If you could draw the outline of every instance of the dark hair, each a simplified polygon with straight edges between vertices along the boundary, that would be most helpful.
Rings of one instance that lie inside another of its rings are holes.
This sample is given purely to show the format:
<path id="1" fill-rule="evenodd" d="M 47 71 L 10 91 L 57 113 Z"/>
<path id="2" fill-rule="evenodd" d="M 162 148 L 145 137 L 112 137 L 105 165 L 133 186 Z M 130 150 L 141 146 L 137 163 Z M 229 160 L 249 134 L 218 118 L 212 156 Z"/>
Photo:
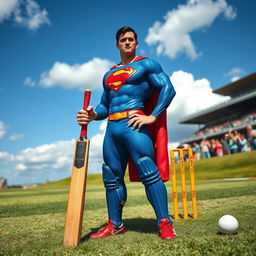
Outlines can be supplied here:
<path id="1" fill-rule="evenodd" d="M 121 28 L 116 32 L 116 42 L 118 42 L 121 35 L 122 35 L 128 32 L 132 32 L 134 33 L 134 37 L 137 42 L 137 34 L 133 28 L 126 26 L 125 26 Z"/>

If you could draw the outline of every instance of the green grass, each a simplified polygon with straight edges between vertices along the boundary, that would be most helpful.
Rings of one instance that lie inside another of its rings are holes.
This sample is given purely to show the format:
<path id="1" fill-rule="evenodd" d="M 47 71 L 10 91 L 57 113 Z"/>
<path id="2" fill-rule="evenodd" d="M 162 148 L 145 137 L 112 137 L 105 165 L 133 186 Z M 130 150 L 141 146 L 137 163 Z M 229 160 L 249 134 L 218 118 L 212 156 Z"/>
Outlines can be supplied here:
<path id="1" fill-rule="evenodd" d="M 84 241 L 76 248 L 66 248 L 62 246 L 65 217 L 70 180 L 68 179 L 46 184 L 37 188 L 28 190 L 16 189 L 7 189 L 0 191 L 0 256 L 29 255 L 115 255 L 189 255 L 217 255 L 221 256 L 230 255 L 255 255 L 256 249 L 256 232 L 255 223 L 256 201 L 256 180 L 238 181 L 219 181 L 215 179 L 220 179 L 236 177 L 256 177 L 256 152 L 252 152 L 216 158 L 195 162 L 195 169 L 197 182 L 196 186 L 198 200 L 199 220 L 174 220 L 175 229 L 180 237 L 173 241 L 163 241 L 158 237 L 154 213 L 146 198 L 143 185 L 139 183 L 127 183 L 128 200 L 124 209 L 123 219 L 127 231 L 125 235 L 113 236 L 98 240 L 88 240 L 89 234 L 97 230 L 104 224 L 107 218 L 107 213 L 105 199 L 105 191 L 101 181 L 101 175 L 88 175 L 88 182 L 86 196 L 83 229 Z M 230 214 L 236 216 L 240 224 L 240 229 L 236 235 L 217 235 L 217 221 L 223 214 Z M 169 195 L 171 194 L 171 184 L 166 182 L 167 190 Z M 169 208 L 172 214 L 172 207 L 171 196 L 169 196 Z M 191 214 L 191 205 L 189 201 L 189 211 Z M 187 192 L 190 187 L 187 183 Z M 179 206 L 181 210 L 181 201 Z"/>
<path id="2" fill-rule="evenodd" d="M 241 153 L 220 157 L 216 157 L 208 159 L 204 159 L 195 162 L 195 166 L 196 176 L 198 180 L 207 179 L 218 179 L 229 178 L 252 177 L 256 177 L 256 151 L 252 152 Z"/>
<path id="3" fill-rule="evenodd" d="M 106 220 L 107 213 L 105 203 L 105 193 L 103 185 L 88 185 L 86 195 L 86 203 L 83 226 L 84 241 L 76 249 L 62 247 L 64 225 L 68 190 L 68 186 L 64 186 L 30 189 L 32 190 L 7 189 L 0 192 L 0 255 L 8 256 L 23 255 L 154 255 L 255 255 L 256 247 L 255 237 L 256 233 L 255 223 L 256 201 L 256 180 L 247 181 L 197 182 L 199 216 L 198 220 L 185 220 L 181 219 L 173 222 L 179 237 L 176 241 L 163 241 L 158 237 L 154 213 L 146 198 L 143 185 L 136 183 L 127 185 L 128 193 L 128 200 L 124 210 L 123 218 L 127 231 L 125 235 L 114 236 L 95 241 L 88 239 L 88 235 L 102 226 Z M 235 235 L 217 235 L 217 219 L 224 214 L 232 214 L 238 218 L 240 225 L 239 232 Z M 171 185 L 167 182 L 167 190 L 170 195 Z M 170 201 L 169 206 L 170 212 L 172 212 L 172 204 Z"/>
<path id="4" fill-rule="evenodd" d="M 196 179 L 199 180 L 218 179 L 231 178 L 252 177 L 256 177 L 256 151 L 251 152 L 242 153 L 220 157 L 216 157 L 208 159 L 203 159 L 199 161 L 195 161 L 194 163 L 196 175 Z M 41 187 L 57 186 L 70 185 L 70 177 L 59 181 L 51 182 L 41 185 Z M 87 179 L 89 184 L 102 184 L 102 179 L 101 174 L 90 174 Z M 128 185 L 129 183 L 128 172 L 126 172 L 125 180 Z M 188 164 L 186 164 L 186 168 L 188 171 Z M 177 171 L 179 167 L 177 163 Z"/>

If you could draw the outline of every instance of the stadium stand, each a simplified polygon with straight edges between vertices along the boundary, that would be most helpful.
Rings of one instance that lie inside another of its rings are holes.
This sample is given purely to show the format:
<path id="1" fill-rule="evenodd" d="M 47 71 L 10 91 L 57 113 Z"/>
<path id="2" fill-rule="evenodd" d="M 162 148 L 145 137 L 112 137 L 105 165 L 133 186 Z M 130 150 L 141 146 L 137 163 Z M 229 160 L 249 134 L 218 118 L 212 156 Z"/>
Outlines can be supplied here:
<path id="1" fill-rule="evenodd" d="M 203 110 L 194 114 L 187 116 L 180 120 L 179 124 L 197 124 L 202 127 L 188 138 L 182 141 L 183 144 L 188 144 L 192 145 L 196 143 L 200 144 L 203 139 L 208 140 L 221 140 L 232 131 L 240 134 L 246 136 L 248 132 L 246 128 L 249 125 L 256 126 L 256 73 L 253 73 L 245 77 L 213 91 L 213 93 L 219 94 L 225 96 L 230 96 L 229 100 Z"/>

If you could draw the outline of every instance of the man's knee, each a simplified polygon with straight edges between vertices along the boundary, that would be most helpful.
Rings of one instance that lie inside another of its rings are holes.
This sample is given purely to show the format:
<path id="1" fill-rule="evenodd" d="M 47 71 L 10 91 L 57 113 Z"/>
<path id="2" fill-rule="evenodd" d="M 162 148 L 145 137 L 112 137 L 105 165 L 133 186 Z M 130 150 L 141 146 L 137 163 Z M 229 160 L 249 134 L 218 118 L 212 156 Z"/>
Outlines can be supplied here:
<path id="1" fill-rule="evenodd" d="M 145 184 L 152 184 L 160 180 L 160 174 L 156 165 L 152 159 L 148 157 L 142 157 L 136 163 L 139 174 L 140 177 L 144 185 Z"/>
<path id="2" fill-rule="evenodd" d="M 113 189 L 117 188 L 118 185 L 117 178 L 113 172 L 110 168 L 110 167 L 105 164 L 104 163 L 102 167 L 103 173 L 103 181 L 106 189 Z"/>

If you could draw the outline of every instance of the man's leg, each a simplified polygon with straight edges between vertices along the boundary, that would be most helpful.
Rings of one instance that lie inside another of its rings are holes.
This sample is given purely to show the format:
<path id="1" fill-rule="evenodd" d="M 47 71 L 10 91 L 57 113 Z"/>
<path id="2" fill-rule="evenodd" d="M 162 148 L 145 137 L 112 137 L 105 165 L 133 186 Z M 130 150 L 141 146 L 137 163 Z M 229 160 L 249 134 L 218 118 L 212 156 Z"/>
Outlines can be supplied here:
<path id="1" fill-rule="evenodd" d="M 160 174 L 156 165 L 153 160 L 154 154 L 153 145 L 151 139 L 148 134 L 146 127 L 142 127 L 140 131 L 136 130 L 132 130 L 129 134 L 127 131 L 127 139 L 126 144 L 129 149 L 131 155 L 133 160 L 136 165 L 139 175 L 145 187 L 147 197 L 149 201 L 153 207 L 157 217 L 157 222 L 160 228 L 160 234 L 163 239 L 173 238 L 177 237 L 174 230 L 172 226 L 172 222 L 169 216 L 168 209 L 168 204 L 166 187 L 161 179 Z"/>
<path id="2" fill-rule="evenodd" d="M 168 210 L 167 193 L 166 188 L 162 180 L 161 179 L 160 174 L 157 168 L 157 167 L 152 159 L 148 157 L 142 157 L 137 161 L 136 165 L 139 172 L 139 175 L 145 187 L 146 193 L 147 196 L 149 201 L 152 205 L 155 211 L 157 218 L 157 223 L 160 224 L 161 219 L 164 218 L 168 219 L 171 223 L 171 218 L 170 220 Z"/>
<path id="3" fill-rule="evenodd" d="M 107 202 L 108 212 L 109 219 L 111 219 L 115 227 L 119 227 L 122 223 L 122 210 L 124 205 L 126 201 L 127 196 L 126 187 L 123 181 L 117 178 L 114 173 L 110 168 L 110 167 L 105 164 L 103 164 L 103 180 L 106 190 L 106 198 Z"/>
<path id="4" fill-rule="evenodd" d="M 177 235 L 173 227 L 171 219 L 169 218 L 168 207 L 167 193 L 166 188 L 161 178 L 157 167 L 152 159 L 146 156 L 147 157 L 140 158 L 137 162 L 137 168 L 142 181 L 145 187 L 147 196 L 149 200 L 155 211 L 157 218 L 157 222 L 159 226 L 159 232 L 162 239 L 173 239 L 177 237 Z"/>
<path id="5" fill-rule="evenodd" d="M 96 233 L 91 235 L 90 237 L 95 239 L 104 237 L 112 235 L 123 234 L 125 233 L 123 224 L 122 219 L 122 210 L 127 198 L 126 188 L 124 182 L 120 182 L 113 172 L 110 167 L 103 163 L 102 169 L 102 173 L 104 185 L 106 189 L 106 196 L 108 212 L 108 221 L 106 225 Z"/>
<path id="6" fill-rule="evenodd" d="M 107 225 L 101 230 L 95 234 L 91 235 L 91 238 L 99 238 L 115 234 L 120 234 L 124 233 L 122 219 L 122 210 L 127 198 L 126 185 L 125 187 L 124 179 L 125 169 L 127 164 L 128 154 L 126 150 L 120 141 L 114 139 L 111 130 L 107 130 L 104 140 L 103 149 L 103 154 L 105 165 L 104 163 L 102 168 L 103 172 L 103 179 L 104 185 L 106 189 L 106 197 L 108 212 L 108 217 L 109 219 Z"/>
<path id="7" fill-rule="evenodd" d="M 89 236 L 94 239 L 106 237 L 112 235 L 121 234 L 125 234 L 124 227 L 122 221 L 122 209 L 125 203 L 127 195 L 126 194 L 126 188 L 124 183 L 120 184 L 117 178 L 114 174 L 110 167 L 103 163 L 102 171 L 103 169 L 103 179 L 106 190 L 106 198 L 107 202 L 108 214 L 109 218 L 107 224 L 100 230 L 96 233 Z"/>

